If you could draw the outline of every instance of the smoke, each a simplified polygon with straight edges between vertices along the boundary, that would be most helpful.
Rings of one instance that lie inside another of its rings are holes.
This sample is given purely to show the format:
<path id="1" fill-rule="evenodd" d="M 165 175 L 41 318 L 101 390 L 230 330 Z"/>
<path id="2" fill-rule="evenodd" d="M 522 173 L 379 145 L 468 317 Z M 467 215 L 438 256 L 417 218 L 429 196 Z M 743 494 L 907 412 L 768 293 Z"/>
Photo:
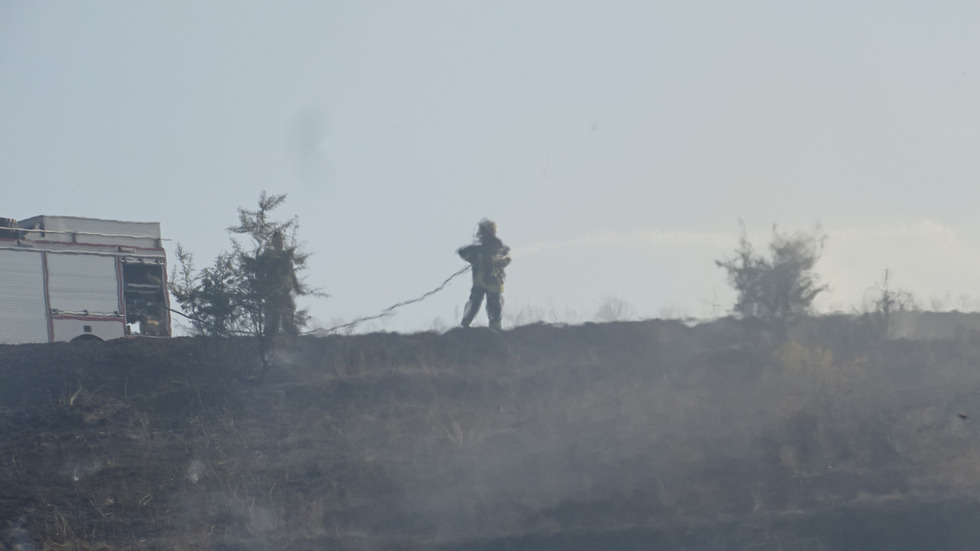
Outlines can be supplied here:
<path id="1" fill-rule="evenodd" d="M 69 471 L 72 482 L 78 482 L 88 477 L 101 471 L 104 467 L 104 462 L 98 459 L 93 459 L 93 460 L 85 463 L 77 464 L 69 464 L 66 470 Z"/>
<path id="2" fill-rule="evenodd" d="M 361 473 L 346 497 L 356 503 L 373 503 L 354 520 L 372 530 L 427 534 L 438 541 L 475 540 L 554 531 L 717 524 L 740 519 L 758 527 L 786 509 L 809 510 L 825 499 L 850 505 L 859 489 L 866 500 L 903 492 L 906 487 L 944 489 L 954 475 L 935 476 L 946 465 L 966 484 L 947 496 L 968 495 L 980 482 L 972 466 L 958 464 L 953 456 L 972 450 L 971 431 L 955 413 L 961 409 L 941 393 L 922 392 L 926 410 L 895 399 L 895 392 L 923 376 L 914 356 L 898 362 L 891 356 L 871 362 L 853 347 L 868 347 L 853 320 L 837 319 L 819 327 L 799 327 L 795 339 L 780 341 L 743 323 L 721 321 L 690 328 L 678 323 L 622 323 L 566 328 L 529 327 L 510 332 L 497 349 L 491 341 L 453 331 L 444 336 L 481 353 L 459 351 L 455 365 L 446 365 L 430 343 L 388 340 L 368 335 L 375 347 L 393 347 L 379 357 L 364 358 L 372 373 L 365 379 L 349 380 L 356 372 L 348 368 L 344 394 L 364 397 L 344 426 L 343 448 L 347 463 L 335 473 Z M 944 376 L 972 389 L 977 377 L 945 363 Z M 951 442 L 956 452 L 930 452 L 933 439 Z M 929 435 L 920 431 L 931 424 L 940 432 Z M 909 472 L 907 460 L 919 466 Z"/>
<path id="3" fill-rule="evenodd" d="M 940 307 L 951 308 L 972 307 L 976 304 L 963 294 L 973 290 L 975 277 L 980 271 L 980 247 L 976 246 L 976 241 L 955 228 L 930 219 L 922 219 L 902 224 L 880 224 L 860 226 L 827 227 L 828 239 L 826 251 L 817 267 L 822 279 L 830 284 L 830 290 L 816 300 L 821 310 L 847 310 L 859 304 L 864 294 L 880 280 L 886 269 L 891 273 L 894 286 L 909 290 L 924 306 L 939 301 L 951 302 L 944 297 L 954 296 L 953 304 L 935 304 Z"/>
<path id="4" fill-rule="evenodd" d="M 197 484 L 200 479 L 204 476 L 206 467 L 205 463 L 199 459 L 193 459 L 188 466 L 185 477 L 193 484 Z"/>
<path id="5" fill-rule="evenodd" d="M 71 369 L 84 369 L 103 406 L 132 395 L 140 397 L 119 407 L 126 414 L 69 427 L 100 443 L 103 460 L 61 462 L 57 486 L 48 487 L 45 527 L 60 514 L 77 536 L 115 538 L 114 527 L 136 520 L 154 539 L 147 546 L 174 548 L 189 542 L 213 548 L 463 548 L 515 541 L 512 549 L 555 549 L 570 538 L 595 537 L 595 548 L 617 548 L 608 541 L 659 534 L 675 548 L 712 548 L 697 538 L 713 536 L 735 548 L 776 548 L 772 542 L 807 541 L 807 548 L 838 549 L 833 513 L 883 519 L 888 507 L 911 511 L 973 498 L 980 489 L 980 451 L 974 397 L 980 387 L 973 324 L 931 341 L 889 340 L 862 317 L 808 318 L 779 336 L 752 323 L 728 319 L 691 326 L 672 321 L 622 322 L 559 327 L 537 324 L 499 333 L 481 329 L 407 335 L 383 334 L 278 340 L 260 377 L 243 377 L 242 367 L 261 363 L 253 340 L 208 341 L 197 339 L 128 343 L 117 367 L 108 348 L 97 348 L 90 368 L 72 351 Z M 114 422 L 130 423 L 141 415 L 154 420 L 154 430 L 116 431 Z M 154 358 L 136 378 L 139 350 L 151 350 Z M 23 534 L 24 520 L 2 533 L 10 541 Z M 86 513 L 89 507 L 113 517 L 112 525 Z M 922 518 L 937 518 L 941 512 L 931 508 Z M 951 527 L 961 537 L 969 529 Z"/>
<path id="6" fill-rule="evenodd" d="M 642 245 L 659 248 L 702 248 L 723 249 L 732 243 L 731 235 L 719 232 L 675 231 L 658 230 L 654 229 L 626 233 L 614 232 L 602 233 L 584 236 L 573 239 L 555 242 L 542 242 L 516 247 L 511 251 L 513 256 L 526 256 L 548 251 L 558 250 L 588 246 L 620 244 Z"/>
<path id="7" fill-rule="evenodd" d="M 29 520 L 28 515 L 24 514 L 19 516 L 16 520 L 11 521 L 4 533 L 4 539 L 8 545 L 7 549 L 11 551 L 35 551 L 37 548 L 31 538 L 29 527 Z"/>
<path id="8" fill-rule="evenodd" d="M 287 150 L 298 178 L 306 183 L 321 184 L 327 180 L 328 164 L 327 137 L 328 129 L 326 117 L 316 105 L 308 105 L 297 112 L 289 124 L 286 142 Z"/>

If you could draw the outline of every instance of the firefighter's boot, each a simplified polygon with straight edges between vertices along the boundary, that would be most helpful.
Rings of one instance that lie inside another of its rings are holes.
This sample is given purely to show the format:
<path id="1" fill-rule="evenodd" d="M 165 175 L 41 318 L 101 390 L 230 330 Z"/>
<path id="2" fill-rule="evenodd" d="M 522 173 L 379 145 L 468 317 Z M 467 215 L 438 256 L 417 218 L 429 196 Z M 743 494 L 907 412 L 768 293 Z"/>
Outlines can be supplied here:
<path id="1" fill-rule="evenodd" d="M 481 305 L 480 302 L 470 299 L 466 304 L 464 308 L 464 314 L 461 323 L 462 328 L 469 327 L 476 315 Z"/>

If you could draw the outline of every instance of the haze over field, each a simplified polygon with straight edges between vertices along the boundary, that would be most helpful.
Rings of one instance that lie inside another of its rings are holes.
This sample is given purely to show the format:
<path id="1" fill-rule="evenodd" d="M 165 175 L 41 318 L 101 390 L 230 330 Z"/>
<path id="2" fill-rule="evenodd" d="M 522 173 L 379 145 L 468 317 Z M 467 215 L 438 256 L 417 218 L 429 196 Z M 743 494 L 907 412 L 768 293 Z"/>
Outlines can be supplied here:
<path id="1" fill-rule="evenodd" d="M 871 317 L 831 316 L 804 319 L 783 340 L 751 321 L 720 320 L 689 327 L 676 320 L 558 326 L 536 323 L 499 333 L 484 329 L 276 339 L 271 348 L 253 338 L 120 339 L 103 343 L 0 346 L 0 490 L 0 549 L 374 550 L 499 551 L 689 550 L 954 551 L 972 549 L 980 534 L 977 394 L 980 390 L 977 316 L 929 312 L 933 329 L 954 329 L 932 340 L 882 338 L 884 327 Z"/>
<path id="2" fill-rule="evenodd" d="M 312 315 L 325 327 L 427 292 L 462 265 L 452 252 L 469 240 L 479 218 L 492 217 L 515 254 L 506 291 L 505 326 L 536 317 L 570 322 L 590 320 L 609 297 L 625 301 L 634 317 L 715 316 L 725 312 L 734 298 L 714 260 L 730 254 L 737 242 L 739 217 L 761 247 L 773 222 L 785 230 L 808 229 L 819 221 L 830 238 L 818 271 L 832 287 L 817 302 L 822 311 L 853 308 L 888 267 L 895 285 L 916 293 L 925 306 L 976 310 L 980 272 L 980 225 L 975 214 L 980 137 L 979 5 L 971 3 L 819 2 L 537 2 L 254 2 L 78 3 L 0 1 L 0 183 L 6 192 L 2 216 L 69 215 L 161 222 L 170 254 L 179 241 L 204 265 L 223 249 L 238 206 L 252 207 L 261 190 L 290 195 L 281 215 L 297 215 L 311 257 L 308 282 L 333 296 L 309 301 Z M 456 323 L 468 285 L 460 278 L 445 291 L 368 328 L 414 331 Z"/>

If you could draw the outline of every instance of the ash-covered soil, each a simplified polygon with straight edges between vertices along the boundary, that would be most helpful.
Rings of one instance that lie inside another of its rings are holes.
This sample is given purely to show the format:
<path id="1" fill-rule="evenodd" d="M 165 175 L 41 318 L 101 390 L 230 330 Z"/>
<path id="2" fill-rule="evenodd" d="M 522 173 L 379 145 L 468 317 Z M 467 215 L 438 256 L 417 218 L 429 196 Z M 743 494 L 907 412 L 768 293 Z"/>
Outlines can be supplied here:
<path id="1" fill-rule="evenodd" d="M 408 335 L 381 334 L 276 340 L 267 351 L 254 339 L 121 340 L 107 343 L 0 346 L 0 549 L 9 550 L 515 550 L 917 550 L 973 549 L 980 538 L 980 339 L 971 331 L 943 340 L 885 340 L 868 320 L 842 316 L 810 319 L 783 338 L 746 323 L 727 320 L 691 327 L 672 321 L 522 327 L 499 334 L 482 329 Z"/>

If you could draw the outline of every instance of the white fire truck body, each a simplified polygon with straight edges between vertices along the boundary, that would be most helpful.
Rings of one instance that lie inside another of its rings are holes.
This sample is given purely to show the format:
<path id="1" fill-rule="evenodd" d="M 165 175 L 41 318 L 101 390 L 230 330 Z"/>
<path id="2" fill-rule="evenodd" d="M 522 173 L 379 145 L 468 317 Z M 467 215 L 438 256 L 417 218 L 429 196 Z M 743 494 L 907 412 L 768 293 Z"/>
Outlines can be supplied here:
<path id="1" fill-rule="evenodd" d="M 160 234 L 159 224 L 58 216 L 38 216 L 24 220 L 0 219 L 0 344 L 88 340 L 107 340 L 132 335 L 169 337 L 171 333 L 169 298 L 166 289 L 166 257 Z"/>

